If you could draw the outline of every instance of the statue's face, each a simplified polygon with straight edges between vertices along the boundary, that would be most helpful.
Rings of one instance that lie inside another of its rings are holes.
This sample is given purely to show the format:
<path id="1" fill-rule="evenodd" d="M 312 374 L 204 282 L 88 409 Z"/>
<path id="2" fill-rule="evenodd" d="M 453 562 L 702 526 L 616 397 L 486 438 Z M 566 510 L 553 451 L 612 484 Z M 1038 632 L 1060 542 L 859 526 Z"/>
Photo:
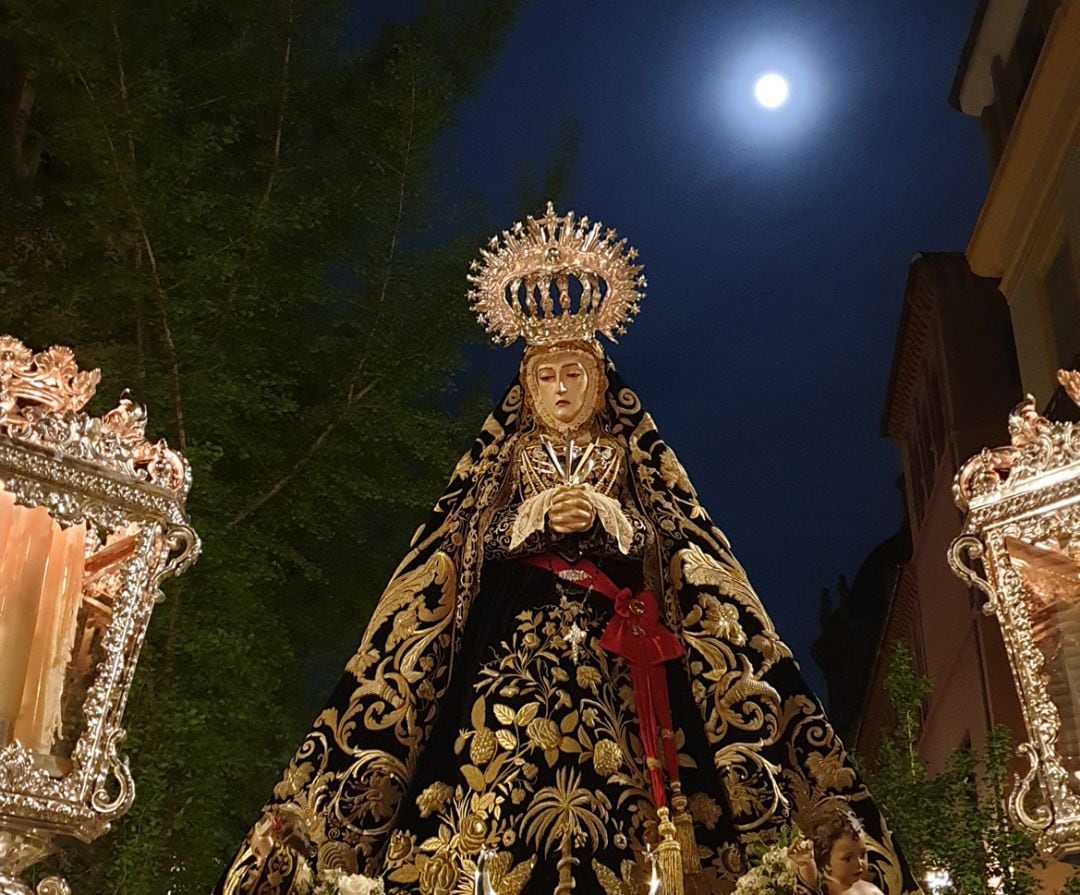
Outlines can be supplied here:
<path id="1" fill-rule="evenodd" d="M 548 413 L 560 422 L 566 424 L 570 423 L 581 411 L 588 391 L 589 381 L 587 369 L 583 364 L 578 352 L 567 351 L 557 353 L 537 365 L 536 374 L 538 395 Z"/>
<path id="2" fill-rule="evenodd" d="M 527 381 L 536 411 L 547 424 L 564 429 L 575 429 L 588 423 L 595 409 L 600 383 L 597 379 L 599 369 L 596 357 L 582 350 L 570 348 L 545 351 L 527 361 Z"/>

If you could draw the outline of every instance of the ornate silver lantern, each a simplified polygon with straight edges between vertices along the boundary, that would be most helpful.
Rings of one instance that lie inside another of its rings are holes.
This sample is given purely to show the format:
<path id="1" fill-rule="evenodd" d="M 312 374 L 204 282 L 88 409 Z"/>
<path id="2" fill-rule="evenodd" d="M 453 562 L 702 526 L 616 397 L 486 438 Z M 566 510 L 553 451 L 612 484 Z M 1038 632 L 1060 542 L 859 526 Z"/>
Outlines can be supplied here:
<path id="1" fill-rule="evenodd" d="M 962 531 L 949 548 L 949 563 L 958 576 L 987 595 L 984 611 L 998 617 L 1026 724 L 1028 739 L 1017 748 L 1029 765 L 1025 774 L 1017 778 L 1008 804 L 1015 821 L 1035 835 L 1042 851 L 1059 858 L 1080 853 L 1080 424 L 1051 422 L 1039 414 L 1030 395 L 1009 415 L 1010 446 L 982 452 L 962 466 L 954 485 L 955 503 L 967 513 Z M 1080 405 L 1080 373 L 1062 371 L 1058 376 L 1073 402 Z"/>
<path id="2" fill-rule="evenodd" d="M 134 670 L 161 581 L 186 569 L 198 555 L 199 543 L 183 509 L 191 478 L 186 461 L 162 441 L 150 445 L 144 437 L 145 412 L 125 396 L 116 408 L 97 419 L 81 412 L 99 381 L 98 371 L 79 372 L 71 350 L 57 346 L 36 354 L 12 336 L 0 336 L 0 895 L 25 895 L 31 891 L 18 876 L 53 850 L 64 836 L 90 843 L 131 806 L 134 796 L 132 776 L 118 749 L 123 738 L 122 717 Z M 50 877 L 37 884 L 38 895 L 61 895 L 70 891 L 62 878 Z"/>

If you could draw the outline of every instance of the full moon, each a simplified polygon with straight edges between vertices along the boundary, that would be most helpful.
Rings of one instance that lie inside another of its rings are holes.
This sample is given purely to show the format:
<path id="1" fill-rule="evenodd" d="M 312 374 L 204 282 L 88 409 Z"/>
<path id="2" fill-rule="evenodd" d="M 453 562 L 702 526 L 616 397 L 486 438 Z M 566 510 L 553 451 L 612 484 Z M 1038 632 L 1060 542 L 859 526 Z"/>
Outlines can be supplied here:
<path id="1" fill-rule="evenodd" d="M 757 81 L 754 88 L 755 99 L 763 108 L 774 109 L 780 107 L 788 99 L 789 89 L 787 81 L 779 74 L 771 72 L 761 76 Z"/>

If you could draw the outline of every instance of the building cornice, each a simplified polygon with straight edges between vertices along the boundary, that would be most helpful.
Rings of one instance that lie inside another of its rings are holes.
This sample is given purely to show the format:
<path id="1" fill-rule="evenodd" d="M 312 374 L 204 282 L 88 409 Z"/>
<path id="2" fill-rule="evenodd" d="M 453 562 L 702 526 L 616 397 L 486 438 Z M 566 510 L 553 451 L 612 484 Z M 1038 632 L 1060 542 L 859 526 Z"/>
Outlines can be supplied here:
<path id="1" fill-rule="evenodd" d="M 1002 289 L 1008 298 L 1018 272 L 1017 261 L 1026 249 L 1031 232 L 1040 220 L 1039 211 L 1058 187 L 1069 157 L 1080 144 L 1080 17 L 1080 0 L 1067 0 L 1057 11 L 968 245 L 967 254 L 972 271 L 978 275 L 1002 279 Z"/>
<path id="2" fill-rule="evenodd" d="M 882 434 L 898 441 L 904 436 L 911 413 L 927 341 L 933 331 L 934 307 L 937 294 L 941 291 L 956 287 L 968 275 L 967 264 L 961 253 L 920 253 L 915 255 L 909 267 L 903 306 L 891 368 L 882 421 Z"/>
<path id="3" fill-rule="evenodd" d="M 1022 20 L 1026 4 L 1017 0 L 980 0 L 961 57 L 950 92 L 949 101 L 954 108 L 968 115 L 979 117 L 985 107 L 994 101 L 994 90 L 992 70 L 994 57 L 1007 58 Z"/>

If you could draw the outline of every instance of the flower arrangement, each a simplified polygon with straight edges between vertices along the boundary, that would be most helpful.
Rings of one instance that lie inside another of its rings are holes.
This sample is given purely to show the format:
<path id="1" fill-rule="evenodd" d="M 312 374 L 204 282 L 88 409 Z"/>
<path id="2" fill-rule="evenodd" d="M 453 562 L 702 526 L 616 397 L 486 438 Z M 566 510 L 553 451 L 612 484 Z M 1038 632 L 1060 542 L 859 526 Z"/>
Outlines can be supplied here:
<path id="1" fill-rule="evenodd" d="M 339 869 L 325 869 L 320 871 L 317 877 L 308 881 L 308 887 L 300 889 L 306 895 L 384 895 L 384 885 L 382 879 L 369 877 L 359 874 L 351 874 Z"/>
<path id="2" fill-rule="evenodd" d="M 269 807 L 255 826 L 251 838 L 251 849 L 259 863 L 265 861 L 274 849 L 280 847 L 292 851 L 298 863 L 291 890 L 301 895 L 385 895 L 383 879 L 354 874 L 338 868 L 324 868 L 315 875 L 309 862 L 300 856 L 312 852 L 312 844 L 306 828 L 302 810 L 295 802 Z"/>
<path id="3" fill-rule="evenodd" d="M 751 868 L 738 879 L 733 895 L 790 895 L 795 892 L 797 879 L 797 865 L 789 853 L 798 835 L 789 829 L 785 828 L 776 842 L 770 846 L 759 845 L 750 850 Z"/>

